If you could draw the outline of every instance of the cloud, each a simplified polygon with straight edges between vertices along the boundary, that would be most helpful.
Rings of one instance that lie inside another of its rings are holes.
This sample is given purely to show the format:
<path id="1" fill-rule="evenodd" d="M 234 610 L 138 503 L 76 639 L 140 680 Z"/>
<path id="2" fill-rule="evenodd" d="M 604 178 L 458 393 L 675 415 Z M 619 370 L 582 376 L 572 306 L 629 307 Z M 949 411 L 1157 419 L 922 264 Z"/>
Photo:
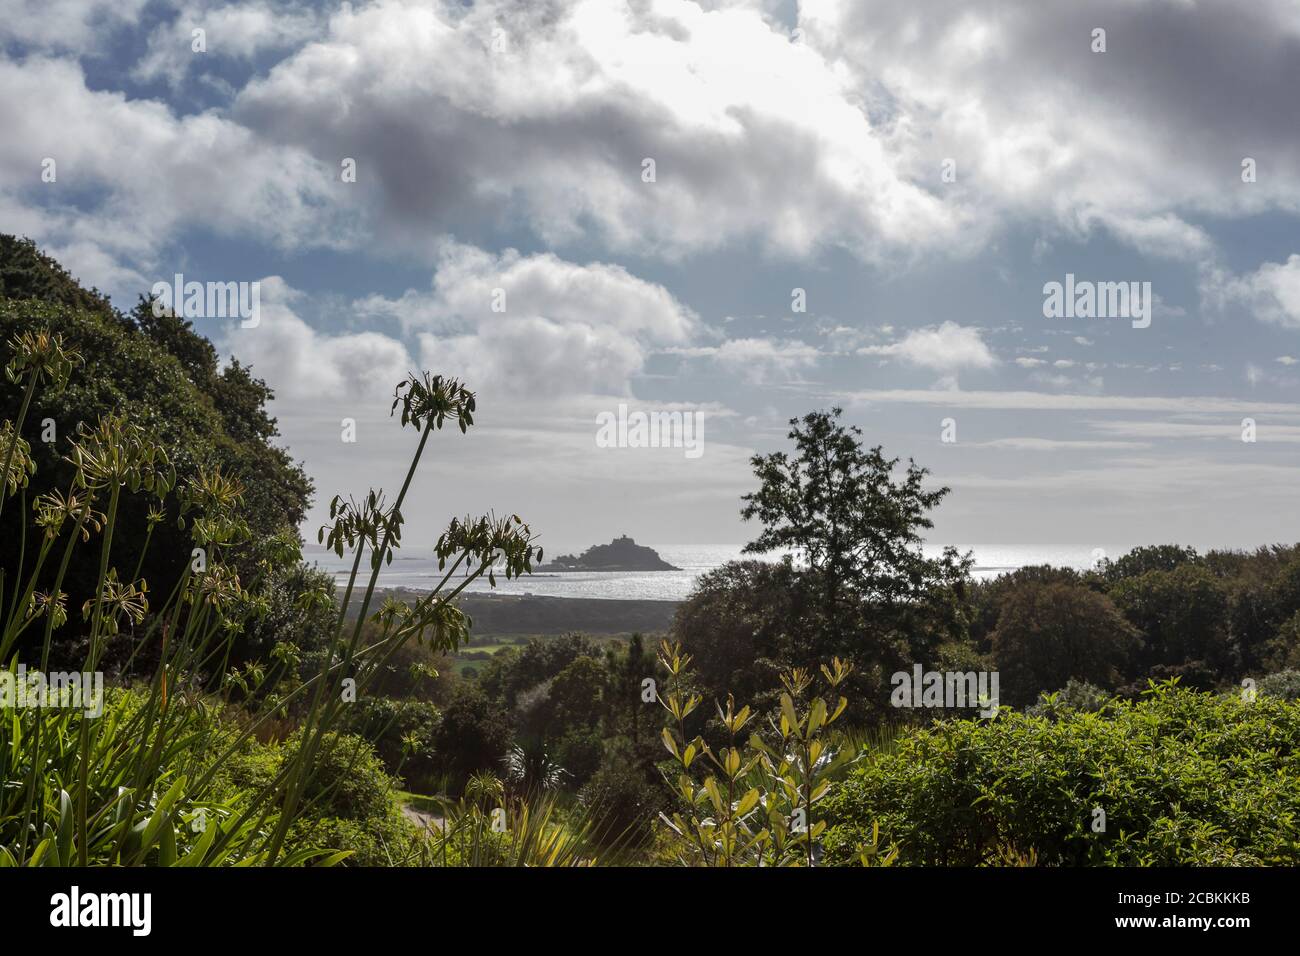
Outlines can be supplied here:
<path id="1" fill-rule="evenodd" d="M 753 384 L 795 381 L 803 372 L 817 365 L 820 355 L 816 348 L 797 341 L 778 341 L 768 338 L 741 338 L 727 341 L 715 349 L 709 350 L 719 366 Z"/>
<path id="2" fill-rule="evenodd" d="M 1155 411 L 1177 413 L 1216 413 L 1252 415 L 1272 413 L 1300 416 L 1300 404 L 1249 401 L 1226 398 L 1187 396 L 1134 396 L 1067 394 L 1056 394 L 1028 391 L 991 391 L 882 389 L 842 393 L 845 399 L 864 404 L 878 403 L 931 405 L 996 410 L 1058 410 Z"/>
<path id="3" fill-rule="evenodd" d="M 96 284 L 155 273 L 170 277 L 173 263 L 159 261 L 163 248 L 181 232 L 198 226 L 214 235 L 255 239 L 281 248 L 346 245 L 353 232 L 342 208 L 333 204 L 332 172 L 301 150 L 269 144 L 241 126 L 211 111 L 178 118 L 162 103 L 88 88 L 83 70 L 74 62 L 34 56 L 19 64 L 0 59 L 0 130 L 0 208 L 14 215 L 28 235 L 67 255 L 73 273 Z M 56 182 L 42 182 L 42 163 L 47 158 L 55 161 Z M 133 281 L 130 289 L 105 285 L 106 291 L 128 295 L 142 290 Z M 204 277 L 216 280 L 252 280 L 252 275 Z"/>
<path id="4" fill-rule="evenodd" d="M 943 157 L 956 160 L 957 181 L 947 185 L 947 204 L 983 222 L 1034 221 L 1041 223 L 1040 249 L 1059 236 L 1076 239 L 1104 232 L 1147 255 L 1199 261 L 1214 257 L 1214 243 L 1197 223 L 1204 215 L 1242 217 L 1274 209 L 1293 214 L 1300 206 L 1300 152 L 1295 149 L 1294 105 L 1288 91 L 1300 83 L 1300 20 L 1289 0 L 1262 0 L 1246 9 L 1227 3 L 1040 0 L 1030 10 L 965 0 L 936 0 L 921 18 L 911 0 L 882 0 L 867 5 L 846 0 L 804 0 L 798 9 L 810 49 L 854 78 L 867 103 L 903 130 L 894 140 L 896 168 L 914 181 L 936 182 Z M 1257 182 L 1242 182 L 1242 158 L 1258 160 Z M 1092 30 L 1106 28 L 1107 51 L 1092 52 Z"/>
<path id="5" fill-rule="evenodd" d="M 1106 434 L 1128 438 L 1144 439 L 1191 440 L 1215 440 L 1241 443 L 1241 422 L 1200 423 L 1157 421 L 1131 421 L 1094 421 L 1086 423 L 1094 430 Z M 1300 425 L 1284 425 L 1265 422 L 1257 424 L 1257 440 L 1261 442 L 1300 443 Z"/>
<path id="6" fill-rule="evenodd" d="M 258 326 L 244 329 L 234 321 L 217 337 L 223 351 L 252 366 L 255 374 L 270 383 L 280 400 L 311 403 L 377 399 L 392 392 L 393 387 L 414 367 L 406 347 L 398 339 L 373 331 L 330 333 L 315 329 L 295 311 L 307 302 L 302 293 L 288 286 L 279 276 L 260 280 L 261 311 Z"/>
<path id="7" fill-rule="evenodd" d="M 965 368 L 985 369 L 995 365 L 998 361 L 983 341 L 978 329 L 960 326 L 949 321 L 934 329 L 913 331 L 897 343 L 881 346 L 870 346 L 859 349 L 857 354 L 895 356 L 912 365 L 942 372 L 950 373 Z"/>
<path id="8" fill-rule="evenodd" d="M 132 70 L 132 79 L 145 82 L 161 78 L 175 87 L 193 70 L 201 70 L 215 60 L 224 58 L 247 62 L 268 51 L 295 49 L 319 34 L 325 24 L 320 12 L 309 7 L 284 0 L 274 5 L 264 1 L 222 4 L 203 0 L 189 0 L 180 4 L 173 19 L 156 27 L 149 37 L 146 51 Z M 192 31 L 197 28 L 204 29 L 206 50 L 200 54 L 192 50 Z"/>
<path id="9" fill-rule="evenodd" d="M 707 11 L 690 2 L 612 4 L 599 0 L 522 5 L 504 0 L 473 4 L 380 0 L 331 18 L 329 36 L 300 50 L 240 92 L 233 115 L 263 136 L 321 155 L 357 157 L 360 180 L 382 206 L 382 221 L 418 235 L 432 222 L 462 235 L 489 222 L 505 227 L 521 222 L 552 246 L 595 237 L 616 249 L 674 257 L 748 239 L 778 254 L 804 256 L 826 247 L 846 248 L 865 260 L 945 247 L 970 223 L 927 188 L 900 175 L 895 161 L 897 124 L 874 120 L 848 76 L 754 10 L 735 5 Z M 642 179 L 645 159 L 655 162 L 655 182 Z"/>
<path id="10" fill-rule="evenodd" d="M 1004 448 L 1028 451 L 1098 450 L 1115 450 L 1148 447 L 1148 443 L 1129 441 L 1079 440 L 1057 440 L 1033 437 L 1013 437 L 975 443 L 976 447 Z"/>
<path id="11" fill-rule="evenodd" d="M 1266 262 L 1253 272 L 1240 276 L 1229 276 L 1222 273 L 1214 273 L 1206 279 L 1213 291 L 1213 296 L 1219 305 L 1235 304 L 1247 309 L 1260 319 L 1289 328 L 1300 329 L 1300 254 L 1293 254 L 1283 263 Z"/>
<path id="12" fill-rule="evenodd" d="M 87 53 L 100 49 L 110 38 L 111 32 L 137 19 L 149 0 L 6 0 L 4 14 L 0 19 L 0 47 L 6 42 L 14 42 L 42 52 L 60 52 L 69 51 Z"/>
<path id="13" fill-rule="evenodd" d="M 630 378 L 640 372 L 648 356 L 658 349 L 688 344 L 702 330 L 697 316 L 659 285 L 635 277 L 620 267 L 601 263 L 575 264 L 549 254 L 523 255 L 512 249 L 496 255 L 464 244 L 443 243 L 429 292 L 409 291 L 395 300 L 373 295 L 356 304 L 361 319 L 387 318 L 417 337 L 423 365 L 466 377 L 476 386 L 499 394 L 542 397 L 581 393 L 626 394 Z"/>

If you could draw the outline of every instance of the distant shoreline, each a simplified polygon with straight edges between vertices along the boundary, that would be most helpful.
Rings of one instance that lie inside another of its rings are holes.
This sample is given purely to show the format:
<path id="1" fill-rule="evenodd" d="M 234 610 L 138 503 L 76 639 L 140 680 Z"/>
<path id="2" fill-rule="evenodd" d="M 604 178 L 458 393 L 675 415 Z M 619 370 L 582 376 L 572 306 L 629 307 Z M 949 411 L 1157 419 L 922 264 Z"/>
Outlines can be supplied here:
<path id="1" fill-rule="evenodd" d="M 557 635 L 572 632 L 600 635 L 654 634 L 667 632 L 681 602 L 664 600 L 557 597 L 532 595 L 488 594 L 464 592 L 456 600 L 473 621 L 472 632 L 475 636 L 524 635 Z M 427 590 L 408 588 L 376 588 L 376 592 L 406 602 L 428 594 Z"/>

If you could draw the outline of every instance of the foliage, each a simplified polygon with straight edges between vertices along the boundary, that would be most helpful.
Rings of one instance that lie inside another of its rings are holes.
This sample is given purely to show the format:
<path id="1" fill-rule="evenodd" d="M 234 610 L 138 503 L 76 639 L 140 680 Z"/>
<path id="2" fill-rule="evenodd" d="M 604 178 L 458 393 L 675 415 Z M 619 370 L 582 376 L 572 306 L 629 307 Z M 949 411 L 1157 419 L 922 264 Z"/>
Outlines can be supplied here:
<path id="1" fill-rule="evenodd" d="M 1017 707 L 1034 701 L 1041 689 L 1064 686 L 1072 677 L 1114 689 L 1139 646 L 1138 633 L 1122 616 L 1107 597 L 1080 586 L 1064 584 L 1026 584 L 1012 591 L 1004 601 L 996 630 L 991 636 L 992 651 L 1000 676 L 1000 700 Z"/>
<path id="2" fill-rule="evenodd" d="M 833 776 L 855 756 L 845 736 L 831 732 L 831 726 L 844 714 L 848 701 L 842 697 L 832 706 L 819 696 L 809 698 L 813 680 L 809 672 L 796 668 L 781 676 L 785 688 L 778 716 L 770 720 L 770 740 L 752 732 L 745 747 L 737 742 L 753 715 L 748 705 L 737 710 L 732 696 L 724 707 L 716 703 L 718 717 L 728 735 L 728 745 L 716 750 L 698 736 L 688 740 L 685 724 L 702 699 L 686 690 L 690 657 L 666 640 L 661 647 L 660 662 L 669 677 L 669 691 L 659 699 L 670 716 L 661 736 L 676 765 L 676 777 L 664 773 L 680 799 L 682 810 L 661 817 L 676 839 L 676 859 L 680 864 L 728 867 L 750 865 L 814 865 L 818 855 L 817 839 L 826 827 L 825 820 L 814 820 L 814 806 L 829 794 Z M 827 690 L 835 691 L 847 678 L 850 667 L 837 659 L 821 669 Z M 863 860 L 877 859 L 875 843 L 862 849 Z"/>
<path id="3" fill-rule="evenodd" d="M 1109 590 L 1109 595 L 1128 620 L 1141 631 L 1145 639 L 1140 659 L 1148 667 L 1159 665 L 1176 665 L 1191 661 L 1204 661 L 1217 673 L 1232 674 L 1235 664 L 1227 638 L 1228 596 L 1224 587 L 1206 568 L 1186 562 L 1171 570 L 1153 570 L 1123 579 Z"/>
<path id="4" fill-rule="evenodd" d="M 481 674 L 479 684 L 489 697 L 502 699 L 508 708 L 514 708 L 520 695 L 557 675 L 579 657 L 599 657 L 599 649 L 590 639 L 579 634 L 570 634 L 548 640 L 532 639 L 518 651 L 508 650 L 494 655 Z"/>
<path id="5" fill-rule="evenodd" d="M 295 600 L 329 628 L 316 645 L 317 670 L 300 672 L 301 650 L 281 636 L 270 652 L 276 666 L 254 661 L 231 667 L 232 654 L 248 623 L 269 612 L 271 602 L 260 586 L 296 565 L 296 550 L 281 539 L 257 539 L 247 519 L 244 482 L 203 462 L 188 473 L 151 429 L 135 421 L 128 405 L 64 436 L 66 480 L 51 490 L 33 493 L 42 471 L 32 445 L 21 437 L 29 411 L 73 382 L 80 356 L 58 333 L 28 330 L 8 338 L 7 376 L 22 396 L 1 447 L 0 517 L 15 514 L 9 500 L 17 495 L 23 532 L 0 580 L 0 659 L 48 670 L 55 632 L 75 634 L 84 653 L 78 671 L 95 675 L 113 643 L 124 648 L 124 668 L 142 671 L 139 692 L 109 694 L 113 703 L 102 715 L 87 707 L 22 707 L 0 725 L 0 862 L 22 865 L 267 864 L 337 863 L 353 854 L 361 862 L 401 862 L 414 852 L 378 757 L 360 739 L 340 732 L 346 713 L 408 642 L 453 652 L 468 634 L 468 621 L 453 601 L 481 575 L 494 582 L 494 558 L 509 578 L 529 571 L 541 554 L 518 516 L 454 519 L 434 548 L 446 577 L 412 606 L 388 602 L 372 609 L 378 573 L 401 542 L 403 502 L 431 433 L 449 421 L 464 431 L 473 423 L 474 397 L 460 382 L 426 374 L 399 384 L 393 410 L 420 434 L 404 483 L 390 507 L 377 492 L 358 502 L 335 499 L 320 537 L 338 552 L 353 551 L 352 568 L 337 610 L 325 589 L 305 589 Z M 153 589 L 140 572 L 165 528 L 181 536 L 185 556 L 174 587 Z M 277 749 L 278 758 L 249 755 L 252 742 L 274 732 L 290 712 L 300 716 L 298 731 Z M 94 573 L 85 600 L 69 599 L 67 575 L 77 556 Z M 347 839 L 349 850 L 331 853 L 312 843 L 322 833 Z M 234 700 L 244 711 L 238 722 L 213 718 Z M 245 786 L 230 786 L 241 761 L 251 773 Z M 132 509 L 147 516 L 142 530 L 123 523 Z M 358 588 L 363 560 L 371 573 Z M 456 587 L 445 586 L 464 567 Z"/>
<path id="6" fill-rule="evenodd" d="M 1137 547 L 1116 559 L 1103 559 L 1098 570 L 1101 576 L 1109 583 L 1113 584 L 1129 578 L 1138 577 L 1154 571 L 1171 572 L 1185 566 L 1201 564 L 1202 560 L 1195 548 L 1170 544 Z"/>
<path id="7" fill-rule="evenodd" d="M 1089 683 L 1071 678 L 1060 691 L 1040 693 L 1038 702 L 1026 709 L 1026 714 L 1030 716 L 1040 716 L 1052 719 L 1073 711 L 1101 711 L 1114 696 L 1101 688 Z"/>
<path id="8" fill-rule="evenodd" d="M 481 773 L 471 777 L 461 798 L 440 800 L 441 823 L 432 830 L 425 845 L 423 863 L 435 866 L 500 867 L 513 866 L 546 867 L 591 866 L 597 862 L 596 845 L 592 842 L 592 820 L 580 814 L 565 820 L 555 797 L 546 795 L 507 796 L 503 783 L 491 774 Z"/>
<path id="9" fill-rule="evenodd" d="M 347 713 L 347 726 L 360 737 L 372 743 L 387 773 L 400 778 L 409 786 L 418 790 L 433 789 L 440 775 L 435 740 L 441 721 L 441 712 L 436 705 L 424 701 L 368 695 L 357 701 Z"/>
<path id="10" fill-rule="evenodd" d="M 476 771 L 496 771 L 510 744 L 511 729 L 504 713 L 479 686 L 473 683 L 463 683 L 457 687 L 443 711 L 441 723 L 434 735 L 434 748 L 443 770 L 457 780 L 463 781 Z"/>
<path id="11" fill-rule="evenodd" d="M 1291 669 L 1271 674 L 1261 679 L 1256 686 L 1259 694 L 1266 695 L 1284 700 L 1295 702 L 1300 701 L 1300 670 Z"/>
<path id="12" fill-rule="evenodd" d="M 760 488 L 743 497 L 742 519 L 758 521 L 763 530 L 744 550 L 750 554 L 779 553 L 782 561 L 774 568 L 755 563 L 735 563 L 705 578 L 675 619 L 673 636 L 701 661 L 700 682 L 713 695 L 742 691 L 754 706 L 771 707 L 781 695 L 778 674 L 792 667 L 810 668 L 835 656 L 851 662 L 852 720 L 880 719 L 888 675 L 912 662 L 931 658 L 938 645 L 966 639 L 970 616 L 965 594 L 971 559 L 950 548 L 937 560 L 923 554 L 921 533 L 933 526 L 929 514 L 949 492 L 946 488 L 926 489 L 927 471 L 910 461 L 898 475 L 899 460 L 884 457 L 881 447 L 863 448 L 861 430 L 841 423 L 842 410 L 837 408 L 790 421 L 794 451 L 754 456 L 751 461 Z"/>
<path id="13" fill-rule="evenodd" d="M 790 420 L 790 437 L 798 451 L 794 458 L 784 452 L 753 456 L 752 464 L 761 488 L 744 496 L 743 519 L 758 519 L 764 528 L 757 539 L 744 547 L 747 554 L 794 550 L 821 578 L 831 600 L 846 590 L 868 599 L 889 601 L 922 594 L 926 587 L 944 577 L 944 566 L 921 555 L 919 531 L 933 527 L 927 515 L 949 493 L 947 488 L 924 490 L 923 483 L 928 472 L 910 461 L 901 481 L 892 478 L 899 459 L 885 459 L 879 446 L 865 451 L 858 427 L 844 427 L 839 420 L 843 410 L 837 408 Z"/>
<path id="14" fill-rule="evenodd" d="M 274 446 L 275 422 L 263 409 L 271 391 L 235 364 L 219 371 L 211 346 L 187 328 L 182 334 L 210 351 L 203 368 L 190 368 L 163 344 L 141 331 L 128 318 L 44 302 L 0 300 L 0 364 L 22 356 L 15 343 L 22 332 L 38 328 L 60 337 L 65 349 L 78 353 L 77 373 L 63 389 L 36 388 L 24 410 L 25 391 L 0 391 L 0 420 L 21 421 L 21 435 L 29 444 L 35 469 L 28 491 L 31 498 L 65 489 L 76 475 L 68 454 L 80 423 L 92 426 L 105 416 L 120 415 L 143 429 L 173 463 L 182 482 L 216 470 L 242 484 L 240 517 L 251 529 L 247 546 L 229 558 L 246 581 L 286 532 L 294 543 L 311 494 L 311 483 L 284 450 Z M 128 495 L 121 500 L 117 522 L 118 555 L 123 564 L 140 564 L 140 574 L 160 591 L 169 591 L 181 576 L 192 552 L 187 532 L 172 522 L 150 522 L 150 502 Z M 64 588 L 79 601 L 93 592 L 99 569 L 94 554 L 80 550 L 71 557 Z M 0 521 L 0 557 L 7 568 L 15 567 L 21 515 L 11 510 Z M 173 493 L 156 503 L 158 507 L 174 515 L 181 504 Z M 55 661 L 65 652 L 62 642 L 55 642 Z M 152 530 L 151 548 L 142 545 Z"/>
<path id="15" fill-rule="evenodd" d="M 624 741 L 612 741 L 596 771 L 580 792 L 581 804 L 588 808 L 596 824 L 592 837 L 600 846 L 617 845 L 639 848 L 647 846 L 654 837 L 656 821 L 660 813 L 670 808 L 659 774 L 651 769 L 654 779 L 642 768 L 638 753 Z"/>
<path id="16" fill-rule="evenodd" d="M 1103 712 L 1067 711 L 1051 721 L 1003 710 L 993 721 L 948 721 L 901 736 L 894 751 L 864 758 L 826 806 L 828 860 L 849 864 L 879 824 L 879 838 L 898 847 L 901 863 L 927 865 L 979 865 L 999 862 L 1009 850 L 1034 856 L 1042 865 L 1294 865 L 1300 861 L 1300 791 L 1294 783 L 1300 770 L 1300 705 L 1262 696 L 1252 703 L 1237 695 L 1219 697 L 1185 691 L 1170 684 L 1156 686 L 1141 702 L 1117 701 Z M 1094 831 L 1095 808 L 1105 812 L 1105 832 Z"/>

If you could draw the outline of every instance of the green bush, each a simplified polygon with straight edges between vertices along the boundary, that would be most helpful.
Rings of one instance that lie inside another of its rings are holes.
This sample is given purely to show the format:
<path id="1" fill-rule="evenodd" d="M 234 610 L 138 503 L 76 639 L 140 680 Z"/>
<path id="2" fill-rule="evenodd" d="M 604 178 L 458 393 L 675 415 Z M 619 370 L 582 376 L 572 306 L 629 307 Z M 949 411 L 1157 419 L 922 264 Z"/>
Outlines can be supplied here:
<path id="1" fill-rule="evenodd" d="M 646 846 L 653 837 L 659 813 L 669 808 L 664 788 L 648 780 L 645 772 L 636 765 L 635 756 L 624 743 L 611 743 L 600 766 L 580 792 L 580 801 L 588 811 L 593 824 L 593 838 L 602 845 L 618 844 L 631 847 Z"/>
<path id="2" fill-rule="evenodd" d="M 1005 711 L 992 721 L 947 721 L 900 737 L 893 752 L 869 755 L 827 803 L 826 862 L 851 863 L 858 847 L 870 841 L 873 822 L 879 822 L 881 842 L 898 846 L 900 864 L 979 865 L 1033 853 L 1041 865 L 1255 865 L 1300 863 L 1300 789 L 1294 785 L 1300 769 L 1300 704 L 1262 695 L 1251 704 L 1236 694 L 1214 697 L 1160 684 L 1141 702 L 1117 701 L 1102 714 L 1079 711 L 1061 714 L 1056 721 Z M 1105 832 L 1094 832 L 1095 807 L 1105 811 Z"/>
<path id="3" fill-rule="evenodd" d="M 1026 709 L 1026 714 L 1030 716 L 1041 716 L 1054 719 L 1072 711 L 1100 711 L 1113 695 L 1093 684 L 1071 678 L 1059 691 L 1052 693 L 1042 692 L 1037 703 Z"/>
<path id="4" fill-rule="evenodd" d="M 458 786 L 476 771 L 500 771 L 502 759 L 512 741 L 510 725 L 498 702 L 488 697 L 476 684 L 465 682 L 458 685 L 443 711 L 441 722 L 433 738 L 441 771 L 449 775 Z"/>
<path id="5" fill-rule="evenodd" d="M 1291 669 L 1269 675 L 1259 681 L 1257 689 L 1260 694 L 1266 695 L 1293 702 L 1300 701 L 1300 670 Z"/>
<path id="6" fill-rule="evenodd" d="M 416 700 L 397 700 L 385 697 L 364 697 L 355 703 L 348 715 L 348 726 L 373 744 L 388 774 L 402 778 L 410 789 L 425 793 L 436 791 L 439 778 L 434 741 L 442 716 L 435 704 Z"/>

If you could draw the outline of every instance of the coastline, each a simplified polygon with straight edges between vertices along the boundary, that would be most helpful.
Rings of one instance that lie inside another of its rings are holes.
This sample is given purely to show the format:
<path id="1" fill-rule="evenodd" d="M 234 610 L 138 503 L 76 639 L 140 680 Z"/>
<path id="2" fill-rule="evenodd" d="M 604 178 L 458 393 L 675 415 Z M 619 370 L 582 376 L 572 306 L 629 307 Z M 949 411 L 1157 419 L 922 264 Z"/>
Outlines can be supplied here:
<path id="1" fill-rule="evenodd" d="M 473 622 L 471 633 L 476 637 L 531 635 L 558 635 L 573 632 L 602 636 L 622 636 L 634 633 L 655 634 L 666 632 L 681 602 L 661 600 L 560 597 L 525 594 L 477 593 L 466 591 L 457 601 Z M 407 602 L 429 592 L 399 587 L 376 589 L 376 594 L 383 594 Z"/>

